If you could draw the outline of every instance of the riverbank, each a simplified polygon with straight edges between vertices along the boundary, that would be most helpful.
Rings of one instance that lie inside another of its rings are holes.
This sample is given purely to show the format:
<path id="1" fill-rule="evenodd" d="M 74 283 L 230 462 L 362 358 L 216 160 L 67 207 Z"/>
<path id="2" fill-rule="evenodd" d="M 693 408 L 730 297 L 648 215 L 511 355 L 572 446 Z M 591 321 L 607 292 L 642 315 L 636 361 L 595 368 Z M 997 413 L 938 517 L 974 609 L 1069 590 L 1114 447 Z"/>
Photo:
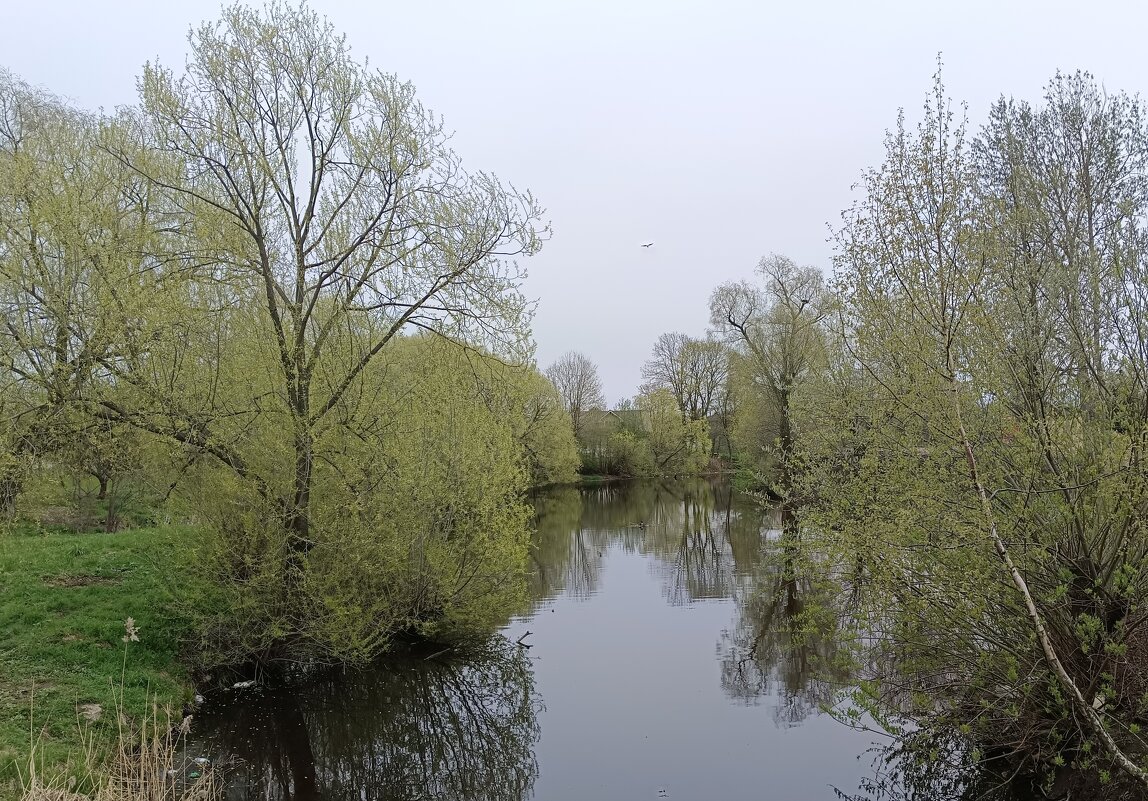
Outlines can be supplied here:
<path id="1" fill-rule="evenodd" d="M 731 469 L 712 470 L 696 474 L 666 475 L 651 476 L 647 475 L 637 475 L 580 474 L 575 482 L 568 484 L 556 484 L 532 488 L 533 491 L 564 486 L 583 487 L 596 486 L 607 483 L 656 479 L 667 480 L 689 480 L 700 479 L 731 480 L 739 476 L 739 471 Z"/>
<path id="2" fill-rule="evenodd" d="M 174 602 L 186 579 L 192 554 L 187 531 L 176 528 L 141 528 L 112 533 L 59 533 L 28 526 L 0 533 L 0 631 L 6 632 L 0 648 L 0 798 L 15 796 L 32 747 L 41 775 L 82 773 L 86 756 L 101 758 L 114 744 L 119 709 L 130 715 L 149 713 L 153 704 L 178 716 L 182 707 L 192 699 L 191 673 L 177 645 L 190 633 L 190 622 L 181 617 Z M 133 640 L 125 625 L 130 617 L 136 634 Z"/>

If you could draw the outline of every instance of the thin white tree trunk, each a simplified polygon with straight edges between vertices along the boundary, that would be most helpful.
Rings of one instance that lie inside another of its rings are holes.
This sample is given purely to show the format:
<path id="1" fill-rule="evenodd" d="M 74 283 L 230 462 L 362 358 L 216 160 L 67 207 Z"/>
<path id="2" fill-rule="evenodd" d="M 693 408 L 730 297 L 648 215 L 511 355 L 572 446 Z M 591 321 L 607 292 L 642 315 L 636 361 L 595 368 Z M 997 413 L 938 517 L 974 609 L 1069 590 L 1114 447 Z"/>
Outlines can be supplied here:
<path id="1" fill-rule="evenodd" d="M 982 482 L 975 453 L 964 425 L 956 393 L 954 388 L 954 405 L 960 438 L 972 480 L 978 494 L 994 549 L 1009 573 L 1013 584 L 1022 597 L 1045 658 L 1062 688 L 1070 698 L 1073 708 L 1120 766 L 1142 785 L 1148 788 L 1148 772 L 1123 752 L 1110 733 L 1099 713 L 1086 699 L 1059 659 L 1041 614 L 1023 576 L 1013 561 L 1009 552 L 998 531 L 990 498 Z"/>

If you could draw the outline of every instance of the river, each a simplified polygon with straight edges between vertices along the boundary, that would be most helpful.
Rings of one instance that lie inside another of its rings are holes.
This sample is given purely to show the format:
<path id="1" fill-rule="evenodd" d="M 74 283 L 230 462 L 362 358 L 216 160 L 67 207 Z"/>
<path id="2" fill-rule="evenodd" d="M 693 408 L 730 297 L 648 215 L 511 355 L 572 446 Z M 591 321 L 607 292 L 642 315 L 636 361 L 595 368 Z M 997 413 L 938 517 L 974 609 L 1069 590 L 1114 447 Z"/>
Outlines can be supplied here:
<path id="1" fill-rule="evenodd" d="M 530 602 L 492 642 L 465 657 L 428 653 L 391 659 L 372 670 L 316 678 L 286 689 L 256 688 L 215 694 L 196 715 L 194 747 L 224 769 L 230 799 L 441 801 L 638 801 L 642 799 L 828 801 L 840 790 L 852 794 L 872 769 L 874 735 L 849 728 L 821 710 L 848 681 L 830 670 L 834 643 L 812 639 L 794 647 L 776 624 L 801 607 L 800 590 L 782 579 L 776 552 L 779 516 L 717 480 L 676 483 L 630 482 L 546 492 L 537 496 Z"/>

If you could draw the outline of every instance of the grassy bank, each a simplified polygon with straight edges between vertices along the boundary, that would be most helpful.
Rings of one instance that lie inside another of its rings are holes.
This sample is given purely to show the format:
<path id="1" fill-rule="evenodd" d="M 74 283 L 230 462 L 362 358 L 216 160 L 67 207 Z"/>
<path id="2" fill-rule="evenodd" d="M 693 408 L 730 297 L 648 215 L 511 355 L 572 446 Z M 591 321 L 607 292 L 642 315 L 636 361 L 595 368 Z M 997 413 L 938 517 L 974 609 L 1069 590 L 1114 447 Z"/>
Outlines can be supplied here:
<path id="1" fill-rule="evenodd" d="M 0 799 L 16 794 L 19 769 L 25 771 L 31 738 L 37 739 L 36 754 L 50 773 L 76 767 L 87 741 L 110 747 L 116 729 L 117 707 L 142 713 L 153 700 L 178 712 L 190 695 L 189 675 L 176 646 L 187 632 L 188 623 L 172 610 L 173 593 L 178 592 L 191 552 L 184 544 L 186 532 L 168 528 L 133 529 L 115 533 L 71 534 L 19 527 L 0 532 L 0 725 Z M 138 629 L 138 641 L 125 642 L 125 622 L 130 616 Z"/>

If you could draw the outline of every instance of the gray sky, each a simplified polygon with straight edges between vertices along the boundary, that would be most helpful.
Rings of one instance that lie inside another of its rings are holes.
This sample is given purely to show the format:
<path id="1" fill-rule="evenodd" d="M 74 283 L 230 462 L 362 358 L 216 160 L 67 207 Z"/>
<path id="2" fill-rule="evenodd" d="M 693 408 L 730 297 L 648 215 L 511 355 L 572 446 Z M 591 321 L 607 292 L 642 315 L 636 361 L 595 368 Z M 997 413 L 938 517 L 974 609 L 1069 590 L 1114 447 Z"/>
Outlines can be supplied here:
<path id="1" fill-rule="evenodd" d="M 883 134 L 902 106 L 913 120 L 930 86 L 938 51 L 944 54 L 946 83 L 953 98 L 967 101 L 974 124 L 1001 93 L 1036 101 L 1055 70 L 1089 69 L 1111 90 L 1139 91 L 1148 86 L 1148 63 L 1143 50 L 1148 13 L 1140 2 L 867 2 L 674 2 L 670 0 L 448 0 L 398 3 L 363 0 L 312 0 L 372 65 L 413 81 L 424 104 L 444 116 L 465 163 L 533 191 L 547 209 L 555 234 L 539 256 L 529 261 L 528 294 L 540 301 L 534 328 L 543 367 L 568 349 L 580 350 L 598 363 L 610 403 L 636 392 L 640 368 L 660 332 L 705 333 L 709 290 L 722 281 L 750 276 L 759 257 L 773 251 L 827 269 L 833 252 L 827 238 L 863 169 L 881 161 Z M 184 61 L 188 25 L 218 16 L 218 1 L 91 0 L 3 0 L 0 63 L 27 80 L 91 109 L 135 102 L 135 77 L 149 58 L 177 68 Z"/>

